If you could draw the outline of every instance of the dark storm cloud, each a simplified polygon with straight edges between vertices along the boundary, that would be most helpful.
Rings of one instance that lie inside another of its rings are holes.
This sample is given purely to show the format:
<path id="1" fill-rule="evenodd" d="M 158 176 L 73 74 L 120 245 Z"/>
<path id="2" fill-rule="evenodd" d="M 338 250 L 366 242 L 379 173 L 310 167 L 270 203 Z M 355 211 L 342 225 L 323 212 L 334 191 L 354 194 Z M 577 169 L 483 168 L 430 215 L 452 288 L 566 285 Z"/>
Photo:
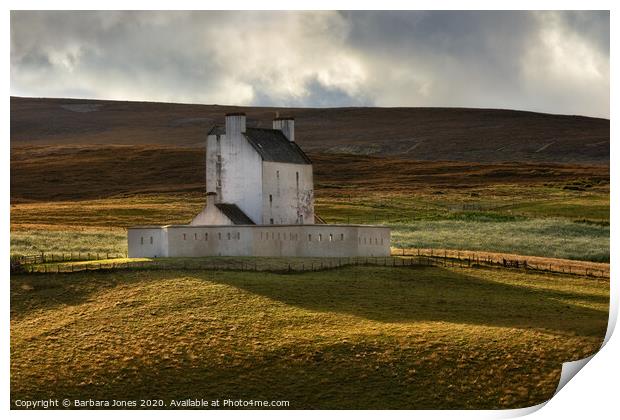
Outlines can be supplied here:
<path id="1" fill-rule="evenodd" d="M 11 12 L 11 94 L 33 96 L 67 96 L 161 101 L 292 106 L 467 106 L 529 109 L 538 111 L 609 116 L 609 12 L 430 12 L 426 11 L 366 12 L 57 12 Z"/>

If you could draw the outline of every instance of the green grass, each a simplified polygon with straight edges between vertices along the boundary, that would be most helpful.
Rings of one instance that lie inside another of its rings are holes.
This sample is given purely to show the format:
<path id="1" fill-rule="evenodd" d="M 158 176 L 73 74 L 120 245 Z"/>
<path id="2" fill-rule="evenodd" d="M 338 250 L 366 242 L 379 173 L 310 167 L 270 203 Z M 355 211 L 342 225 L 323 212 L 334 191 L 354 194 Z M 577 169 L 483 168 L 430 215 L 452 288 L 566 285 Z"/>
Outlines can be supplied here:
<path id="1" fill-rule="evenodd" d="M 610 236 L 610 227 L 576 222 L 564 219 L 547 219 L 526 219 L 511 221 L 460 220 L 422 221 L 405 224 L 392 225 L 392 246 L 402 248 L 432 248 L 463 249 L 475 251 L 491 251 L 559 258 L 605 262 L 609 262 Z"/>
<path id="2" fill-rule="evenodd" d="M 52 230 L 39 229 L 30 231 L 12 231 L 10 239 L 11 255 L 28 255 L 39 254 L 40 252 L 51 253 L 100 253 L 125 254 L 127 250 L 127 241 L 126 232 L 120 229 L 110 230 L 75 231 L 67 230 Z"/>
<path id="3" fill-rule="evenodd" d="M 513 408 L 533 405 L 549 399 L 557 386 L 562 362 L 586 357 L 597 350 L 605 333 L 609 295 L 607 283 L 570 277 L 484 269 L 351 267 L 329 271 L 291 275 L 193 271 L 92 273 L 63 275 L 18 275 L 11 278 L 11 399 L 81 398 L 106 399 L 177 398 L 290 400 L 290 408 Z"/>
<path id="4" fill-rule="evenodd" d="M 609 185 L 597 185 L 585 191 L 564 190 L 565 183 L 528 185 L 494 185 L 465 188 L 421 189 L 411 194 L 395 193 L 382 190 L 361 194 L 343 194 L 323 189 L 317 191 L 316 212 L 329 223 L 385 224 L 393 228 L 393 246 L 479 250 L 605 262 L 609 261 Z M 202 194 L 150 194 L 79 201 L 24 203 L 11 205 L 11 254 L 28 254 L 40 252 L 97 252 L 126 253 L 126 237 L 120 227 L 141 224 L 163 225 L 177 223 L 188 223 L 200 210 L 204 201 Z M 76 231 L 75 226 L 88 227 L 88 231 Z"/>

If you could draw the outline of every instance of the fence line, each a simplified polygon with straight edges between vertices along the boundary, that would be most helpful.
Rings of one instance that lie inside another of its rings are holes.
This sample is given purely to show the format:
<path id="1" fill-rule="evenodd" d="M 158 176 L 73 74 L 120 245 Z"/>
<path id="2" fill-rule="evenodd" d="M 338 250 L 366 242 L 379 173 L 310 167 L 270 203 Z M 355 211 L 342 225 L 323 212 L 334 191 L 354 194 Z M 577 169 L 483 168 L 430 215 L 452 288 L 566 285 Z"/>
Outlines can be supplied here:
<path id="1" fill-rule="evenodd" d="M 43 264 L 52 262 L 62 262 L 78 261 L 99 260 L 121 258 L 125 258 L 128 254 L 124 254 L 105 252 L 73 252 L 47 253 L 42 252 L 38 254 L 26 255 L 17 255 L 11 256 L 11 263 L 28 264 Z"/>
<path id="2" fill-rule="evenodd" d="M 32 264 L 22 266 L 19 272 L 36 274 L 67 273 L 86 271 L 135 270 L 195 270 L 218 271 L 238 271 L 288 273 L 312 272 L 330 270 L 347 266 L 379 266 L 402 267 L 419 267 L 424 266 L 474 268 L 482 267 L 518 269 L 529 271 L 552 273 L 559 273 L 546 267 L 531 264 L 526 261 L 504 260 L 498 261 L 492 258 L 471 258 L 473 257 L 454 258 L 447 255 L 417 255 L 417 249 L 414 256 L 404 252 L 404 256 L 336 258 L 318 261 L 266 262 L 259 264 L 255 261 L 213 261 L 195 260 L 169 261 L 161 260 L 141 261 L 77 263 L 71 262 L 60 263 Z M 590 270 L 585 273 L 581 272 L 564 273 L 600 279 L 609 279 L 602 274 Z"/>
<path id="3" fill-rule="evenodd" d="M 450 265 L 454 266 L 456 262 L 460 267 L 482 266 L 513 268 L 560 274 L 567 274 L 590 277 L 609 279 L 609 271 L 597 268 L 569 264 L 547 263 L 541 263 L 535 262 L 540 257 L 536 257 L 534 262 L 527 260 L 527 256 L 521 259 L 511 259 L 501 255 L 493 255 L 489 253 L 470 251 L 468 252 L 455 250 L 449 251 L 444 249 L 440 251 L 431 249 L 406 249 L 402 248 L 393 254 L 403 257 L 414 256 L 418 257 L 425 256 L 441 262 L 439 265 Z"/>
<path id="4" fill-rule="evenodd" d="M 270 272 L 283 273 L 291 273 L 324 271 L 347 266 L 391 266 L 395 267 L 412 266 L 427 266 L 434 265 L 433 260 L 427 257 L 413 258 L 378 257 L 352 257 L 350 258 L 338 258 L 322 261 L 308 261 L 259 264 L 249 261 L 205 261 L 197 260 L 167 261 L 161 260 L 116 262 L 76 263 L 71 262 L 54 264 L 26 265 L 22 267 L 23 272 L 32 274 L 69 273 L 84 271 L 115 270 L 181 270 L 236 271 Z"/>

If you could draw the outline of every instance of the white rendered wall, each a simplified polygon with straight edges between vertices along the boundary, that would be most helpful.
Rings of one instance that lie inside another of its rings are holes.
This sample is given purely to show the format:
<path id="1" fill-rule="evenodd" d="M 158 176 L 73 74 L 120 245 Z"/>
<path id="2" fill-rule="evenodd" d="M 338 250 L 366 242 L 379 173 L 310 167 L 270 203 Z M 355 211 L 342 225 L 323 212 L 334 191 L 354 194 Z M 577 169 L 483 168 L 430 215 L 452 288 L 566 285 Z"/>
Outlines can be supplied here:
<path id="1" fill-rule="evenodd" d="M 205 173 L 206 179 L 206 193 L 213 193 L 217 192 L 216 187 L 216 163 L 217 155 L 220 154 L 219 146 L 223 140 L 223 135 L 207 135 L 206 154 L 206 169 Z"/>
<path id="2" fill-rule="evenodd" d="M 217 198 L 219 202 L 235 204 L 255 223 L 261 223 L 262 215 L 262 190 L 261 186 L 262 172 L 262 158 L 249 142 L 241 135 L 230 138 L 221 135 L 222 175 L 222 196 Z"/>
<path id="3" fill-rule="evenodd" d="M 218 210 L 212 205 L 216 202 L 235 204 L 253 221 L 258 224 L 262 222 L 262 188 L 261 184 L 262 158 L 247 140 L 240 131 L 234 130 L 235 135 L 229 138 L 224 135 L 211 135 L 207 136 L 206 159 L 206 187 L 207 193 L 220 193 L 214 197 L 214 203 L 208 202 L 203 211 L 191 221 L 191 225 L 202 224 L 230 224 L 229 220 Z M 217 183 L 218 179 L 217 168 L 218 156 L 221 156 L 220 187 Z M 232 126 L 237 129 L 237 124 Z"/>
<path id="4" fill-rule="evenodd" d="M 226 256 L 321 257 L 390 256 L 390 229 L 386 227 L 349 225 L 322 225 L 225 226 L 198 226 L 180 225 L 161 227 L 162 234 L 154 237 L 162 241 L 156 245 L 158 254 L 152 248 L 141 243 L 139 238 L 151 234 L 154 228 L 130 228 L 128 238 L 129 256 L 134 257 L 149 257 L 158 256 L 181 257 Z"/>
<path id="5" fill-rule="evenodd" d="M 167 237 L 167 232 L 166 228 L 153 226 L 154 227 L 145 227 L 138 229 L 128 229 L 128 258 L 147 257 L 151 258 L 156 257 L 167 257 L 168 242 Z"/>
<path id="6" fill-rule="evenodd" d="M 303 224 L 314 224 L 313 189 L 313 178 L 312 165 L 305 165 L 275 162 L 262 162 L 262 178 L 263 192 L 262 196 L 263 214 L 261 224 L 271 224 L 272 218 L 274 224 L 301 224 L 298 215 L 303 215 Z M 299 179 L 297 184 L 297 175 Z"/>
<path id="7" fill-rule="evenodd" d="M 207 202 L 205 206 L 201 212 L 191 221 L 190 225 L 233 225 L 232 221 L 218 209 L 215 205 L 215 195 L 209 194 L 211 195 L 207 195 Z"/>

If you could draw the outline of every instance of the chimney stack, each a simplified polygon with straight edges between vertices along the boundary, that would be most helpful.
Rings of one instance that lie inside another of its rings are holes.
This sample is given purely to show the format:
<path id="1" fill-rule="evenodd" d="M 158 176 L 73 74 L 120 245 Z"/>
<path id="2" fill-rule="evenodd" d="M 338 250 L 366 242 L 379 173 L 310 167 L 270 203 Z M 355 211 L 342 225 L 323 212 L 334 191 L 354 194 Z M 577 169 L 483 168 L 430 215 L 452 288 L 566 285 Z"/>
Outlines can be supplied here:
<path id="1" fill-rule="evenodd" d="M 284 135 L 286 136 L 289 141 L 293 142 L 295 141 L 294 132 L 294 118 L 290 117 L 286 117 L 282 118 L 275 118 L 273 121 L 273 129 L 277 129 L 281 130 Z"/>
<path id="2" fill-rule="evenodd" d="M 240 135 L 246 132 L 246 118 L 245 113 L 227 113 L 225 119 L 226 138 L 229 139 Z"/>

